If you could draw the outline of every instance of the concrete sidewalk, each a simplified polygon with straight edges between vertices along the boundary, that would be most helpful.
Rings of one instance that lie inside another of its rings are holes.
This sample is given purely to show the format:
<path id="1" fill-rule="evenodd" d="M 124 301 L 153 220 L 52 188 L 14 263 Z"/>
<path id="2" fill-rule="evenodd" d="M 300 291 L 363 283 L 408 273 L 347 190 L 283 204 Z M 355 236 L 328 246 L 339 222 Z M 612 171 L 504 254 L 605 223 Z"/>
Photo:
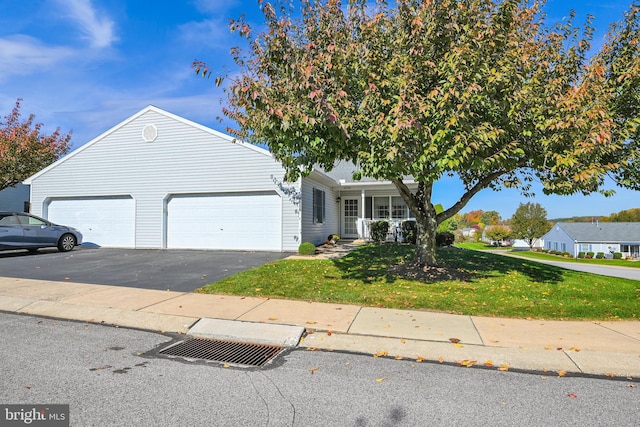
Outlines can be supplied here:
<path id="1" fill-rule="evenodd" d="M 256 322 L 267 325 L 296 325 L 306 329 L 307 334 L 298 345 L 312 349 L 326 349 L 366 353 L 374 355 L 455 364 L 485 366 L 492 369 L 547 372 L 551 375 L 576 373 L 612 377 L 640 379 L 640 321 L 594 322 L 528 320 L 453 315 L 433 312 L 401 310 L 286 300 L 189 293 L 61 282 L 54 282 L 0 277 L 0 311 L 128 327 L 170 333 L 186 333 L 201 319 L 219 319 L 237 322 Z"/>

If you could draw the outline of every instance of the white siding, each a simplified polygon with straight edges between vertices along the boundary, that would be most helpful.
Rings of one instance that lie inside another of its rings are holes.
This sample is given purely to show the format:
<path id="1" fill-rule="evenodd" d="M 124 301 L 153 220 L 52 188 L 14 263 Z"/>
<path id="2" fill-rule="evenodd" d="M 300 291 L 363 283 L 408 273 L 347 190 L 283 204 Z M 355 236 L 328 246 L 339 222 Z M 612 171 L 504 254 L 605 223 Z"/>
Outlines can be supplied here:
<path id="1" fill-rule="evenodd" d="M 574 257 L 577 255 L 574 240 L 568 235 L 564 229 L 558 225 L 554 225 L 554 227 L 546 234 L 541 238 L 544 243 L 544 249 L 548 249 L 561 251 L 570 253 Z"/>
<path id="2" fill-rule="evenodd" d="M 305 178 L 302 182 L 302 216 L 301 220 L 302 228 L 302 238 L 304 242 L 310 242 L 317 245 L 326 242 L 327 238 L 330 234 L 340 234 L 340 221 L 339 217 L 340 213 L 340 204 L 336 202 L 337 194 L 328 186 L 310 178 Z M 319 189 L 325 192 L 325 217 L 323 223 L 314 223 L 313 218 L 313 188 Z"/>
<path id="3" fill-rule="evenodd" d="M 92 197 L 128 194 L 136 201 L 135 244 L 136 248 L 161 248 L 166 242 L 165 205 L 170 196 L 182 194 L 257 192 L 277 191 L 282 197 L 282 251 L 296 250 L 300 242 L 300 223 L 297 209 L 299 184 L 282 184 L 284 169 L 267 152 L 232 142 L 231 138 L 153 107 L 149 107 L 102 135 L 32 178 L 31 194 L 32 212 L 37 215 L 42 214 L 46 198 Z M 150 123 L 156 126 L 158 135 L 154 142 L 145 142 L 142 137 L 143 128 Z"/>

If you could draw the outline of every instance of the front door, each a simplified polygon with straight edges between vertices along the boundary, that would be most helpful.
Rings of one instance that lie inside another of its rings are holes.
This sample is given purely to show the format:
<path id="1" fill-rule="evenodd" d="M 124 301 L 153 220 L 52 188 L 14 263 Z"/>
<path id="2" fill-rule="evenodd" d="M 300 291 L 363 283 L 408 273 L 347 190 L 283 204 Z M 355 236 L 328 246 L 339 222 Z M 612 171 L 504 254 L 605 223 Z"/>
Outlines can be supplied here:
<path id="1" fill-rule="evenodd" d="M 358 236 L 359 203 L 357 198 L 344 198 L 343 201 L 343 224 L 342 237 L 349 238 L 358 238 Z"/>

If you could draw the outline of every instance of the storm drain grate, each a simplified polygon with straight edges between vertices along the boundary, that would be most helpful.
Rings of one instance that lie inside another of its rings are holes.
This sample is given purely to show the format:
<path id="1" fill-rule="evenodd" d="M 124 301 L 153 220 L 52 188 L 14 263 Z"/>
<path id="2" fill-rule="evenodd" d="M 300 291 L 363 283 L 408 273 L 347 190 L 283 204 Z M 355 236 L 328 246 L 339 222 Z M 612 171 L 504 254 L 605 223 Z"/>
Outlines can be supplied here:
<path id="1" fill-rule="evenodd" d="M 194 338 L 176 344 L 160 351 L 159 354 L 181 357 L 191 359 L 200 359 L 238 365 L 254 367 L 262 367 L 285 349 L 283 347 L 239 342 L 198 338 Z"/>

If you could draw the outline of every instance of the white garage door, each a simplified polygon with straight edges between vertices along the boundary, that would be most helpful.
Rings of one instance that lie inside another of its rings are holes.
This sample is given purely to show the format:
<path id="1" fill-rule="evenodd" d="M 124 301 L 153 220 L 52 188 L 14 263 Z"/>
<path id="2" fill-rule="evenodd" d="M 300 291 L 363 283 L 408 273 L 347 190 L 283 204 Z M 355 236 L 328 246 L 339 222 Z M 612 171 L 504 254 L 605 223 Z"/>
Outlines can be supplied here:
<path id="1" fill-rule="evenodd" d="M 277 194 L 251 193 L 251 194 L 180 196 L 173 196 L 167 203 L 167 248 L 244 250 L 282 250 L 281 227 L 281 199 Z"/>
<path id="2" fill-rule="evenodd" d="M 47 216 L 49 220 L 55 223 L 71 226 L 80 230 L 83 235 L 83 244 L 90 245 L 97 245 L 103 247 L 135 247 L 135 205 L 132 197 L 93 197 L 87 198 L 53 199 L 48 203 Z"/>

